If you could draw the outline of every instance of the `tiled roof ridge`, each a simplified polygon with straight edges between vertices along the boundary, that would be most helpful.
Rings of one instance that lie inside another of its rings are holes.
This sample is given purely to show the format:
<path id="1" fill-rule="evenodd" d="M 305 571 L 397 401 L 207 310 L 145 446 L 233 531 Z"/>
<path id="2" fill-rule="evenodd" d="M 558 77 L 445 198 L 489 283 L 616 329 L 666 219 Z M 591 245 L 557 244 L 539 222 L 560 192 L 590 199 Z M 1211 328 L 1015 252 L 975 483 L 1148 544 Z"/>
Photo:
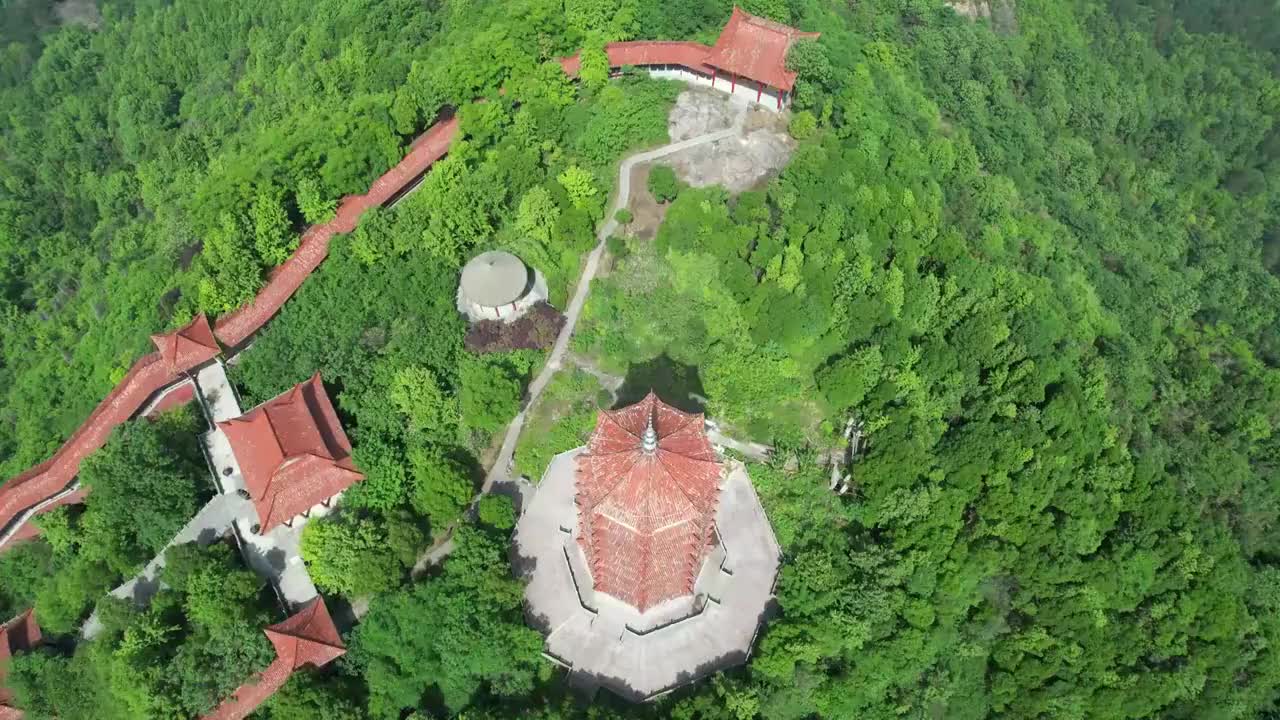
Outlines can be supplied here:
<path id="1" fill-rule="evenodd" d="M 345 649 L 322 597 L 317 596 L 301 609 L 281 622 L 266 628 L 268 631 L 337 649 Z"/>
<path id="2" fill-rule="evenodd" d="M 625 456 L 621 459 L 631 461 L 624 470 L 608 476 L 592 473 L 591 479 L 598 482 L 601 477 L 608 481 L 608 485 L 600 484 L 592 484 L 591 489 L 595 498 L 585 509 L 593 509 L 610 496 L 629 476 L 639 459 L 638 454 L 633 450 L 623 450 L 599 455 L 585 455 L 586 458 L 596 457 Z"/>
<path id="3" fill-rule="evenodd" d="M 633 437 L 638 441 L 642 440 L 641 436 L 633 432 L 624 425 L 615 415 L 621 411 L 600 410 L 599 413 L 601 417 L 609 422 L 625 433 Z"/>
<path id="4" fill-rule="evenodd" d="M 150 335 L 153 342 L 164 340 L 176 341 L 182 339 L 200 346 L 215 350 L 221 350 L 210 330 L 207 338 L 203 330 L 210 328 L 207 317 L 203 311 L 194 315 L 191 320 L 181 327 L 163 332 Z"/>
<path id="5" fill-rule="evenodd" d="M 258 439 L 269 439 L 276 452 L 282 459 L 268 476 L 260 491 L 254 497 L 255 501 L 264 498 L 272 492 L 272 481 L 283 463 L 284 455 L 284 449 L 279 439 L 275 426 L 268 413 L 256 407 L 248 413 L 243 414 L 238 417 L 216 423 L 218 427 L 228 434 L 228 441 L 234 443 L 231 438 L 232 433 L 239 438 L 241 432 L 251 433 Z M 259 423 L 266 423 L 266 432 L 259 434 L 258 429 Z M 247 487 L 251 492 L 255 490 L 251 483 L 246 483 Z"/>
<path id="6" fill-rule="evenodd" d="M 639 513 L 639 517 L 651 522 L 660 515 L 655 507 L 660 493 L 658 486 L 674 486 L 677 492 L 672 499 L 684 502 L 689 509 L 701 515 L 702 509 L 700 504 L 692 500 L 689 495 L 674 478 L 656 454 L 652 455 L 642 455 L 640 461 L 649 463 L 654 468 L 644 473 L 642 481 L 647 487 L 647 491 L 642 497 L 642 507 L 644 512 Z M 671 496 L 670 492 L 664 495 Z"/>
<path id="7" fill-rule="evenodd" d="M 685 422 L 680 423 L 677 427 L 659 437 L 659 442 L 663 439 L 677 434 L 692 426 L 695 427 L 699 424 L 704 421 L 704 417 L 702 413 L 682 413 Z"/>
<path id="8" fill-rule="evenodd" d="M 656 461 L 663 466 L 663 470 L 672 483 L 699 513 L 704 511 L 705 500 L 691 496 L 684 483 L 680 481 L 663 460 L 664 455 L 677 455 L 686 460 L 697 463 L 704 463 L 715 466 L 717 473 L 723 474 L 723 464 L 719 462 L 710 460 L 704 460 L 687 455 L 659 449 L 658 453 L 655 453 Z M 720 482 L 717 481 L 717 488 Z"/>

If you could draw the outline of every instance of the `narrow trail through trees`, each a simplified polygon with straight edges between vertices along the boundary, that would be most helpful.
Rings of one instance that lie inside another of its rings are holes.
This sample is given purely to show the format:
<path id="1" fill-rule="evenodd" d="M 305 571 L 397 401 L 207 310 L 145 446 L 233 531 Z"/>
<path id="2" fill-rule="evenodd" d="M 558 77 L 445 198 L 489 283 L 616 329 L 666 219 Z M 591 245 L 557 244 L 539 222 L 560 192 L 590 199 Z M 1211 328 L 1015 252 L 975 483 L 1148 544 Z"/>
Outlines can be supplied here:
<path id="1" fill-rule="evenodd" d="M 613 202 L 606 212 L 606 220 L 597 233 L 597 244 L 588 257 L 572 298 L 565 312 L 566 320 L 542 369 L 529 387 L 523 408 L 509 424 L 499 453 L 484 482 L 480 495 L 489 492 L 496 481 L 509 478 L 510 468 L 516 442 L 522 430 L 529 409 L 533 406 L 554 375 L 561 369 L 568 346 L 584 306 L 605 249 L 606 241 L 620 227 L 614 216 L 617 210 L 626 206 L 630 198 L 630 181 L 632 169 L 636 166 L 693 147 L 730 137 L 740 132 L 740 126 L 736 125 L 727 129 L 709 133 L 630 156 L 620 163 L 618 191 Z"/>

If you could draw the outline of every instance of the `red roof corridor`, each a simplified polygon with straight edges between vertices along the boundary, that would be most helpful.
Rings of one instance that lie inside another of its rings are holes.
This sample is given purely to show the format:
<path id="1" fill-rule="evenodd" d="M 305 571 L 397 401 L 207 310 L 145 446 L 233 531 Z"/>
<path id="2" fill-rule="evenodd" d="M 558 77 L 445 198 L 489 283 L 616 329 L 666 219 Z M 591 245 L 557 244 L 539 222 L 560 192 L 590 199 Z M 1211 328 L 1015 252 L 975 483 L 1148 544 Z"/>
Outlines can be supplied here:
<path id="1" fill-rule="evenodd" d="M 29 609 L 0 627 L 0 720 L 19 720 L 24 714 L 10 704 L 13 699 L 12 694 L 4 685 L 10 659 L 17 652 L 29 650 L 38 645 L 43 637 L 35 617 L 33 609 Z"/>
<path id="2" fill-rule="evenodd" d="M 713 47 L 694 42 L 680 41 L 630 41 L 609 43 L 604 46 L 610 67 L 661 65 L 679 65 L 705 75 L 711 75 L 717 70 L 790 92 L 798 75 L 786 69 L 786 56 L 796 40 L 817 38 L 821 33 L 801 31 L 774 21 L 752 15 L 735 6 L 731 15 Z M 560 59 L 561 68 L 569 75 L 577 75 L 581 65 L 581 53 Z"/>

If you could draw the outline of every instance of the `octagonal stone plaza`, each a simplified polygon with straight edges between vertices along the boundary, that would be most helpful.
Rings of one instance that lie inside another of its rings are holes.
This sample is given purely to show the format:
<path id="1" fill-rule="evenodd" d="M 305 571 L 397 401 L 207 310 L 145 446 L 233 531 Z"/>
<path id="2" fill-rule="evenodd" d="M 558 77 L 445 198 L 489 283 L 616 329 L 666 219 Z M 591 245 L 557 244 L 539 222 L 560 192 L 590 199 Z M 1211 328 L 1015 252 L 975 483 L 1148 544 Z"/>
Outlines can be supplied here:
<path id="1" fill-rule="evenodd" d="M 711 673 L 744 662 L 771 607 L 781 551 L 742 463 L 724 460 L 707 439 L 703 415 L 682 413 L 651 394 L 639 403 L 620 410 L 599 412 L 596 429 L 587 445 L 555 456 L 517 524 L 513 551 L 516 570 L 526 580 L 525 605 L 529 622 L 546 635 L 545 656 L 570 670 L 570 683 L 591 692 L 602 686 L 633 702 L 650 699 Z"/>

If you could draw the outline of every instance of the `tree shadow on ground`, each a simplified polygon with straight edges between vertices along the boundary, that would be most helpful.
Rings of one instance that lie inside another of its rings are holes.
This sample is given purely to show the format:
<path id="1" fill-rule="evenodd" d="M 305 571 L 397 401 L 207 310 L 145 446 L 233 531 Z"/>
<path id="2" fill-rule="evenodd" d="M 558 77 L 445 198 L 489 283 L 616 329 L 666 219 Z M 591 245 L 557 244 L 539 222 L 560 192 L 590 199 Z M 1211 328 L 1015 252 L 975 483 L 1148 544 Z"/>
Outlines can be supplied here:
<path id="1" fill-rule="evenodd" d="M 697 367 L 679 363 L 664 354 L 646 361 L 630 365 L 622 385 L 618 391 L 614 409 L 632 405 L 645 397 L 651 389 L 665 402 L 685 412 L 694 413 L 703 412 L 705 407 L 705 394 Z"/>

